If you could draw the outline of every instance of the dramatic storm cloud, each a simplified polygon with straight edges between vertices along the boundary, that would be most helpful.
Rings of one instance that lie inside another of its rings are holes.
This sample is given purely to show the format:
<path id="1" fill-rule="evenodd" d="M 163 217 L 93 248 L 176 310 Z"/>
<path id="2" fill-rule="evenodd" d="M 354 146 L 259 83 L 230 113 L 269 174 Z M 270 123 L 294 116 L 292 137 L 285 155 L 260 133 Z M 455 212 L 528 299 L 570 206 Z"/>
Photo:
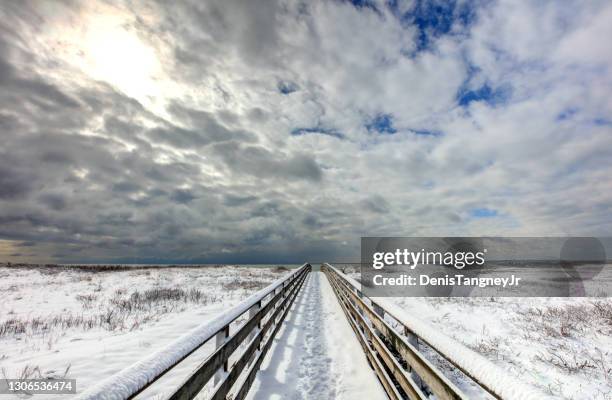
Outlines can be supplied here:
<path id="1" fill-rule="evenodd" d="M 69 2 L 11 1 L 0 4 L 0 260 L 74 262 L 247 262 L 358 259 L 360 235 L 608 235 L 612 233 L 612 58 L 607 38 L 612 37 L 612 4 L 607 1 L 574 2 L 420 1 L 289 1 Z"/>

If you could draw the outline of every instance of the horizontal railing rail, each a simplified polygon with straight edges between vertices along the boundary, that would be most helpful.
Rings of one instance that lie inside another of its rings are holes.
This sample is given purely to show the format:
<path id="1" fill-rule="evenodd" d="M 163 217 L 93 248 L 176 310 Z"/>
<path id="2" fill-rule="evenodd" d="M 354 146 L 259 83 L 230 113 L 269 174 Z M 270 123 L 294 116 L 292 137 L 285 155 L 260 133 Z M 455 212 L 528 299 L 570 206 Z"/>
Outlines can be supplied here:
<path id="1" fill-rule="evenodd" d="M 414 327 L 409 325 L 398 308 L 380 299 L 375 300 L 364 296 L 359 283 L 339 271 L 328 263 L 324 263 L 321 268 L 326 275 L 369 361 L 391 399 L 426 399 L 431 392 L 439 399 L 468 399 L 467 395 L 454 384 L 434 365 L 427 359 L 419 349 L 419 343 L 426 345 L 452 366 L 472 380 L 476 386 L 493 398 L 502 399 L 539 399 L 549 397 L 534 388 L 525 386 L 485 359 L 448 337 L 443 340 L 451 345 L 442 348 L 439 334 L 434 340 L 426 335 L 416 333 Z M 460 351 L 463 358 L 468 358 L 477 368 L 467 366 L 456 356 Z M 462 349 L 451 356 L 449 348 Z M 392 325 L 390 319 L 397 324 Z"/>
<path id="2" fill-rule="evenodd" d="M 232 308 L 222 315 L 184 335 L 166 347 L 143 360 L 121 371 L 76 397 L 89 400 L 114 399 L 119 400 L 135 398 L 203 346 L 215 339 L 215 348 L 166 399 L 193 399 L 212 379 L 213 385 L 210 399 L 224 399 L 232 390 L 233 400 L 239 400 L 245 397 L 266 354 L 271 345 L 276 334 L 311 269 L 310 264 L 305 264 L 296 270 Z M 246 316 L 247 321 L 236 327 L 230 326 Z M 230 358 L 241 348 L 237 360 L 230 364 Z"/>

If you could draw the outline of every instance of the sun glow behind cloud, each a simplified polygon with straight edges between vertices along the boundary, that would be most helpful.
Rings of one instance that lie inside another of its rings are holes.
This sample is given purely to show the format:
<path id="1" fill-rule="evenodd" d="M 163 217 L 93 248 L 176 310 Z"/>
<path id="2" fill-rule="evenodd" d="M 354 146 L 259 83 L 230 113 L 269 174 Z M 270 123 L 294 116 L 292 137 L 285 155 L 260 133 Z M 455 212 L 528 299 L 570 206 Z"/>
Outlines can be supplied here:
<path id="1" fill-rule="evenodd" d="M 87 71 L 96 79 L 105 81 L 115 86 L 129 96 L 140 99 L 157 95 L 158 90 L 155 78 L 160 72 L 159 62 L 154 49 L 147 45 L 134 34 L 130 32 L 120 25 L 118 21 L 113 21 L 108 17 L 98 17 L 93 20 L 83 41 L 84 60 L 88 65 Z"/>
<path id="2" fill-rule="evenodd" d="M 144 105 L 158 111 L 163 110 L 165 97 L 174 91 L 172 85 L 164 74 L 159 54 L 160 50 L 137 32 L 135 18 L 126 11 L 118 7 L 97 4 L 81 10 L 68 21 L 62 14 L 48 25 L 47 37 L 55 39 L 60 44 L 55 50 L 62 53 L 61 58 L 73 67 L 89 77 L 109 84 L 119 91 L 139 101 Z M 144 14 L 143 19 L 150 17 Z"/>

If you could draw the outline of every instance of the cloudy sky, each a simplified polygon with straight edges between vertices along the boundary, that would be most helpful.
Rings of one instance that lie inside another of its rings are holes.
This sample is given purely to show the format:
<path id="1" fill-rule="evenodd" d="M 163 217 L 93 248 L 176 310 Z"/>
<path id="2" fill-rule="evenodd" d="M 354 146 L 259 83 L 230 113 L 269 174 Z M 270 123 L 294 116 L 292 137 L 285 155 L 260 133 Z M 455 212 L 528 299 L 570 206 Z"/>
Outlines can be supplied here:
<path id="1" fill-rule="evenodd" d="M 300 262 L 304 260 L 358 260 L 360 236 L 489 235 L 612 235 L 612 3 L 608 1 L 338 1 L 236 1 L 82 2 L 34 0 L 0 3 L 0 261 L 73 262 Z"/>

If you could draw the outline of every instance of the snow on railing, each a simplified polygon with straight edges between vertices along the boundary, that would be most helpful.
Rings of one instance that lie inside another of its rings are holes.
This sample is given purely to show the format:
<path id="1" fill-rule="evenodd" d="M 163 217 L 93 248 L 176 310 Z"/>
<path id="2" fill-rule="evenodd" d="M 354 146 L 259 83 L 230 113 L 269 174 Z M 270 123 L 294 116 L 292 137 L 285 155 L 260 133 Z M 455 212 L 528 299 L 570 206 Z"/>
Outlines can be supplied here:
<path id="1" fill-rule="evenodd" d="M 309 264 L 304 264 L 299 268 L 289 273 L 269 286 L 256 293 L 232 308 L 212 320 L 202 324 L 189 332 L 181 336 L 164 348 L 126 368 L 80 394 L 75 398 L 83 400 L 121 400 L 133 398 L 210 340 L 223 334 L 226 339 L 230 324 L 246 313 L 254 309 L 261 310 L 261 303 L 268 295 L 273 294 L 275 300 L 281 293 L 277 294 L 277 288 L 282 292 L 283 306 L 287 295 L 283 291 L 291 285 L 293 292 L 297 292 L 297 280 L 303 276 L 311 268 Z M 261 319 L 266 315 L 249 314 L 249 318 L 253 319 L 257 318 L 255 327 L 260 324 Z M 217 342 L 217 350 L 228 341 Z"/>
<path id="2" fill-rule="evenodd" d="M 421 341 L 470 378 L 484 390 L 496 398 L 514 400 L 551 399 L 551 397 L 535 387 L 524 383 L 471 349 L 433 328 L 425 322 L 414 316 L 407 313 L 399 307 L 386 299 L 378 297 L 368 299 L 372 307 L 366 305 L 373 317 L 379 316 L 384 322 L 385 314 L 389 316 L 404 328 L 404 332 L 397 332 L 407 336 L 410 347 L 418 351 L 418 341 Z M 361 284 L 326 262 L 323 266 L 343 280 L 347 288 L 354 292 L 358 298 L 364 297 L 361 291 Z M 457 397 L 462 398 L 462 394 L 458 392 Z M 420 378 L 413 379 L 412 385 Z"/>

